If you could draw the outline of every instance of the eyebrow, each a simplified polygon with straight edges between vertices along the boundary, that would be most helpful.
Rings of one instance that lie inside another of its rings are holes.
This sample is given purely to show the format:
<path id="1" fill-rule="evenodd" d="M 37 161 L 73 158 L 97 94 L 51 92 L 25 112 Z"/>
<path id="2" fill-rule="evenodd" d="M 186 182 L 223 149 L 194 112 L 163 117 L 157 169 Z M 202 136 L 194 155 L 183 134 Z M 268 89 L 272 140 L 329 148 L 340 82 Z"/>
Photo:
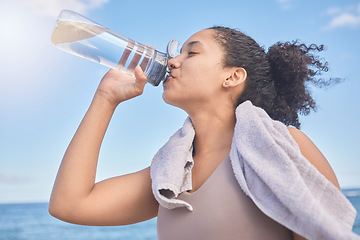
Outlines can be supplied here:
<path id="1" fill-rule="evenodd" d="M 196 44 L 199 44 L 204 45 L 199 41 L 193 41 L 189 42 L 187 45 L 183 46 L 180 50 L 180 53 L 182 53 L 183 48 L 187 46 L 189 47 Z"/>

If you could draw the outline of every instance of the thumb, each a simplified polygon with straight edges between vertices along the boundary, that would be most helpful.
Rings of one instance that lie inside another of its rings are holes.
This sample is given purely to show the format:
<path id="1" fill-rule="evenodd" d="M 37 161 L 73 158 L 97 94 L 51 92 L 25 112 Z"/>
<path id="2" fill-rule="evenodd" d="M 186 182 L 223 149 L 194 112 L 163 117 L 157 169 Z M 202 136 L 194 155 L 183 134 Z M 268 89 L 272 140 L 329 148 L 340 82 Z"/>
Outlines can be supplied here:
<path id="1" fill-rule="evenodd" d="M 136 66 L 135 69 L 135 79 L 136 77 L 135 84 L 136 86 L 142 89 L 145 85 L 147 80 L 147 76 L 146 75 L 143 71 L 140 66 Z"/>

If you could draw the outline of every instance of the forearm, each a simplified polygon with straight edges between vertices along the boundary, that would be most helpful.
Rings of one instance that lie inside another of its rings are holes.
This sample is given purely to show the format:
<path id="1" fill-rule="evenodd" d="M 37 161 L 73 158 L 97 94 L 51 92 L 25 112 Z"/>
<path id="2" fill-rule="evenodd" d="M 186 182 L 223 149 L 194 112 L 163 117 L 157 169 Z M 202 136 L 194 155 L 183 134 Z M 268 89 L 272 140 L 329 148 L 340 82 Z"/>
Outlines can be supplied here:
<path id="1" fill-rule="evenodd" d="M 94 186 L 99 152 L 102 141 L 115 108 L 105 97 L 98 93 L 97 92 L 87 112 L 66 151 L 61 164 L 53 189 L 50 202 L 50 207 L 69 206 L 70 204 L 75 204 L 84 199 L 90 194 Z"/>

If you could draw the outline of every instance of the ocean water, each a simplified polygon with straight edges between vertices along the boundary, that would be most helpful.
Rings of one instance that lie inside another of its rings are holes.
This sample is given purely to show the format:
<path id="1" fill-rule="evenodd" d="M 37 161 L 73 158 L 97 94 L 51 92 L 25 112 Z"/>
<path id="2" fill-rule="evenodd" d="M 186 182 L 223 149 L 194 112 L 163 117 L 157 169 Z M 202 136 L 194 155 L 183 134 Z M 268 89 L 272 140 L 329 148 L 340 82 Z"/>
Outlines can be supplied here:
<path id="1" fill-rule="evenodd" d="M 350 189 L 342 190 L 342 191 L 352 204 L 355 208 L 357 210 L 357 214 L 353 228 L 353 232 L 354 232 L 360 235 L 360 189 L 358 188 L 356 189 Z"/>
<path id="2" fill-rule="evenodd" d="M 29 204 L 0 204 L 0 240 L 104 240 L 156 240 L 156 218 L 148 221 L 132 225 L 111 227 L 100 227 L 82 226 L 66 223 L 58 220 L 50 216 L 48 212 L 48 203 L 31 203 Z M 355 233 L 360 234 L 360 189 L 348 189 L 343 191 L 345 195 L 358 211 L 353 230 Z"/>
<path id="3" fill-rule="evenodd" d="M 156 240 L 156 219 L 152 219 L 148 221 L 136 224 L 125 226 L 97 227 L 91 226 L 83 226 L 66 223 L 52 217 L 48 212 L 48 203 L 33 203 L 31 204 L 0 204 L 0 240 Z"/>

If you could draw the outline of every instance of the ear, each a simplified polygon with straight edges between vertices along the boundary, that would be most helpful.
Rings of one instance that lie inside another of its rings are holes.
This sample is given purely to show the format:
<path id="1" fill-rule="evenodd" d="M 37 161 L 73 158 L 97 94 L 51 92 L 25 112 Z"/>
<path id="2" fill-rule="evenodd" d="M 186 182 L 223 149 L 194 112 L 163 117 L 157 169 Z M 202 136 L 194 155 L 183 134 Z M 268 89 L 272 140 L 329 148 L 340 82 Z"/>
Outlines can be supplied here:
<path id="1" fill-rule="evenodd" d="M 236 87 L 244 83 L 247 78 L 247 73 L 245 69 L 243 68 L 234 68 L 234 70 L 232 71 L 230 76 L 224 81 L 223 86 L 226 87 Z"/>

